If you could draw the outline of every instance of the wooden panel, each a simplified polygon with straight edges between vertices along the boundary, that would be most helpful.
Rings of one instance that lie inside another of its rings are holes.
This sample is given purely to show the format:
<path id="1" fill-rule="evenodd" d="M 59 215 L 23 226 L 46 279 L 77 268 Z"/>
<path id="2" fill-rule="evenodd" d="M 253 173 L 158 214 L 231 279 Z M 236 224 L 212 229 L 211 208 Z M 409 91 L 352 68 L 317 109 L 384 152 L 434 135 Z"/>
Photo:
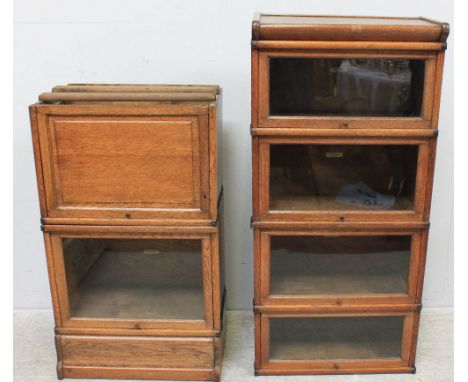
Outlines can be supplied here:
<path id="1" fill-rule="evenodd" d="M 257 136 L 289 136 L 306 137 L 310 136 L 319 137 L 341 137 L 345 138 L 350 137 L 378 137 L 383 138 L 387 137 L 400 138 L 431 138 L 437 136 L 439 130 L 432 130 L 427 128 L 417 129 L 382 129 L 378 128 L 368 129 L 357 129 L 341 128 L 331 129 L 319 128 L 313 129 L 291 128 L 254 128 L 251 132 L 254 137 Z M 369 121 L 370 126 L 373 126 L 373 124 L 378 125 L 378 121 Z M 429 126 L 430 122 L 424 122 L 425 125 Z M 336 124 L 338 127 L 339 123 L 337 120 Z"/>
<path id="2" fill-rule="evenodd" d="M 309 304 L 300 305 L 298 304 L 292 305 L 266 305 L 254 306 L 254 312 L 277 316 L 294 317 L 323 316 L 339 316 L 344 314 L 348 316 L 354 316 L 371 315 L 378 315 L 388 313 L 398 313 L 417 312 L 421 310 L 421 304 L 410 304 L 388 303 L 355 304 L 344 306 L 340 304 L 330 305 L 332 304 Z"/>
<path id="3" fill-rule="evenodd" d="M 95 379 L 107 379 L 150 380 L 196 380 L 205 381 L 209 380 L 218 381 L 214 370 L 210 369 L 196 369 L 180 368 L 168 369 L 146 368 L 129 368 L 115 367 L 117 368 L 100 367 L 62 366 L 59 379 L 66 378 Z"/>
<path id="4" fill-rule="evenodd" d="M 52 120 L 52 144 L 54 148 L 55 174 L 61 205 L 109 203 L 159 205 L 172 204 L 188 207 L 195 207 L 199 201 L 199 166 L 198 131 L 195 121 L 179 118 L 155 121 L 126 121 L 122 120 L 100 121 L 79 117 L 75 119 L 64 120 L 60 119 Z"/>
<path id="5" fill-rule="evenodd" d="M 64 239 L 62 243 L 63 244 L 64 262 L 65 268 L 67 272 L 67 283 L 69 295 L 71 296 L 76 294 L 79 285 L 91 268 L 102 255 L 106 245 L 101 241 L 97 240 L 88 240 L 88 241 L 73 239 Z"/>
<path id="6" fill-rule="evenodd" d="M 353 41 L 403 41 L 416 42 L 445 41 L 448 33 L 448 24 L 421 18 L 387 17 L 350 16 L 290 15 L 262 14 L 253 22 L 253 39 L 270 40 L 286 40 Z"/>
<path id="7" fill-rule="evenodd" d="M 332 365 L 332 367 L 316 368 L 312 369 L 298 365 L 291 368 L 279 368 L 269 369 L 267 368 L 255 369 L 255 376 L 266 376 L 271 375 L 275 376 L 280 375 L 344 375 L 350 374 L 352 375 L 363 374 L 386 374 L 409 373 L 414 374 L 416 370 L 415 367 L 399 367 L 380 365 L 379 367 L 375 367 L 362 364 L 360 365 L 349 369 L 341 368 L 336 365 Z"/>
<path id="8" fill-rule="evenodd" d="M 320 50 L 324 51 L 332 49 L 336 50 L 349 51 L 381 50 L 388 51 L 420 51 L 424 52 L 437 51 L 441 51 L 446 47 L 445 43 L 439 42 L 389 42 L 385 41 L 381 42 L 341 41 L 301 41 L 265 40 L 259 41 L 252 41 L 252 47 L 257 49 L 280 50 L 290 49 L 291 50 Z"/>
<path id="9" fill-rule="evenodd" d="M 143 368 L 212 368 L 214 364 L 214 345 L 212 339 L 153 338 L 73 336 L 58 336 L 63 366 L 110 367 Z"/>
<path id="10" fill-rule="evenodd" d="M 224 198 L 222 193 L 218 204 L 218 233 L 211 235 L 211 248 L 212 270 L 211 272 L 212 276 L 213 300 L 213 324 L 215 329 L 221 329 L 224 311 L 223 310 L 226 296 L 225 283 L 225 264 L 224 241 L 224 237 L 223 233 L 224 227 Z"/>

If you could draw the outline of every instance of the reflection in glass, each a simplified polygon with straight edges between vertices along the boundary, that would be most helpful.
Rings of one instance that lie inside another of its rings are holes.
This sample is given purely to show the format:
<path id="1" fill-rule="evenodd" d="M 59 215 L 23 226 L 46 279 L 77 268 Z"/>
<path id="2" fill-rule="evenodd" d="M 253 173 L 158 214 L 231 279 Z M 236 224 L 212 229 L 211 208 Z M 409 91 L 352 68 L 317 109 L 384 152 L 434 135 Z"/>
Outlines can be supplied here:
<path id="1" fill-rule="evenodd" d="M 71 317 L 127 319 L 159 319 L 204 320 L 204 308 L 201 257 L 201 240 L 140 239 L 74 239 L 63 239 L 63 250 Z"/>
<path id="2" fill-rule="evenodd" d="M 425 64 L 423 60 L 395 59 L 335 59 L 313 58 L 270 58 L 270 115 L 326 115 L 349 116 L 395 116 L 399 117 L 420 116 L 423 93 Z"/>
<path id="3" fill-rule="evenodd" d="M 275 144 L 270 146 L 270 210 L 306 211 L 316 210 L 413 210 L 418 152 L 418 146 L 414 145 L 331 145 Z"/>
<path id="4" fill-rule="evenodd" d="M 272 236 L 270 248 L 271 254 L 271 266 L 270 287 L 272 295 L 343 295 L 407 293 L 407 286 L 411 245 L 411 237 L 407 236 L 342 236 L 338 237 L 326 236 Z"/>
<path id="5" fill-rule="evenodd" d="M 393 316 L 389 317 L 339 317 L 317 318 L 271 318 L 270 323 L 270 360 L 315 360 L 338 359 L 374 359 L 385 358 L 400 359 L 403 324 L 404 318 L 400 316 Z"/>

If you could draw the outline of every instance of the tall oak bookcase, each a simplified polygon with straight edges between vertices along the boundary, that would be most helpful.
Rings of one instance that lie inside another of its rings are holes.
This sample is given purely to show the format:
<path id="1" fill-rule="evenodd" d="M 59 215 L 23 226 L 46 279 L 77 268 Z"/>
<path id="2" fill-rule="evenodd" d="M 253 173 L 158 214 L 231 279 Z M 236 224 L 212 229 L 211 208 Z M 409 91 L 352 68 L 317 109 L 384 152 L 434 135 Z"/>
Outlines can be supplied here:
<path id="1" fill-rule="evenodd" d="M 251 117 L 253 184 L 255 370 L 257 375 L 371 373 L 405 373 L 414 371 L 428 235 L 444 54 L 449 29 L 448 24 L 422 18 L 346 17 L 259 14 L 253 21 L 251 51 L 252 106 Z"/>

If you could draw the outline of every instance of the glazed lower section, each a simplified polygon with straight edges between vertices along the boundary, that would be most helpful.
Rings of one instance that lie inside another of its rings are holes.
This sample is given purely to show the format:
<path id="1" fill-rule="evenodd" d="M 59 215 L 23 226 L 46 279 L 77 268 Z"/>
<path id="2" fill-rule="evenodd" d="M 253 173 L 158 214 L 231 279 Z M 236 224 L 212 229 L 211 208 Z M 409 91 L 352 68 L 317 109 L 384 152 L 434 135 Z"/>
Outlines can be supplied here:
<path id="1" fill-rule="evenodd" d="M 57 372 L 59 378 L 145 379 L 188 380 L 208 380 L 219 381 L 224 345 L 224 339 L 222 334 L 216 337 L 143 337 L 60 335 L 56 335 L 56 341 L 58 357 Z"/>
<path id="2" fill-rule="evenodd" d="M 256 375 L 331 374 L 392 373 L 414 373 L 414 359 L 419 312 L 415 311 L 355 310 L 347 311 L 345 307 L 325 312 L 316 310 L 269 312 L 267 308 L 257 308 L 255 320 L 256 342 Z"/>

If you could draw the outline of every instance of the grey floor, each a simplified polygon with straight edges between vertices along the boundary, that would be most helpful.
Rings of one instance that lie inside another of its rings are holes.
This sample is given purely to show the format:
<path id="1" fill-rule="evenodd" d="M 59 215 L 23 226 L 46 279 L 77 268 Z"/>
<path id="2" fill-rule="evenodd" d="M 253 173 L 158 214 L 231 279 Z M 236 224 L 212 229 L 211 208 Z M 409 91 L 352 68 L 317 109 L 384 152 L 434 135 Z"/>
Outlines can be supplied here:
<path id="1" fill-rule="evenodd" d="M 307 382 L 349 382 L 353 381 L 372 382 L 453 382 L 453 309 L 427 309 L 422 311 L 422 316 L 416 361 L 417 373 L 400 375 L 365 375 L 343 376 L 308 376 L 274 377 L 253 377 L 253 370 L 254 351 L 253 346 L 253 325 L 251 313 L 242 311 L 227 311 L 226 334 L 226 346 L 222 374 L 222 381 L 231 382 Z M 56 381 L 55 368 L 55 351 L 53 339 L 53 320 L 51 311 L 14 311 L 14 382 L 51 382 Z"/>

